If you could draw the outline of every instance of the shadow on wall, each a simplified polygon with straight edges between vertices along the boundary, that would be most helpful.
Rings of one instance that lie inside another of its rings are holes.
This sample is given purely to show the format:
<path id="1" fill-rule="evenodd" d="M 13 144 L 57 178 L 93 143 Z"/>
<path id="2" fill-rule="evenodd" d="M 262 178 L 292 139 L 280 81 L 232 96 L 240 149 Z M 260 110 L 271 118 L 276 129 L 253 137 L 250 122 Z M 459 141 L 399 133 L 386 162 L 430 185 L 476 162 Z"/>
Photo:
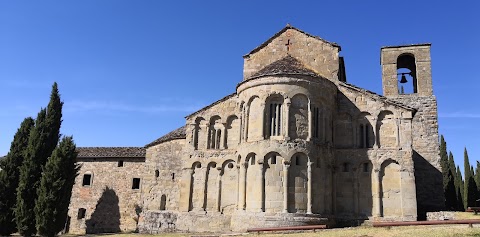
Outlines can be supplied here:
<path id="1" fill-rule="evenodd" d="M 120 232 L 120 220 L 119 199 L 116 193 L 113 189 L 106 187 L 103 192 L 102 195 L 98 201 L 94 212 L 92 213 L 91 218 L 86 221 L 86 234 L 97 233 L 113 233 Z"/>
<path id="2" fill-rule="evenodd" d="M 441 172 L 433 166 L 422 156 L 415 151 L 413 151 L 413 155 L 416 190 L 417 202 L 417 220 L 426 220 L 426 212 L 430 212 L 443 210 L 445 208 L 441 205 L 444 203 L 443 186 L 443 181 Z"/>

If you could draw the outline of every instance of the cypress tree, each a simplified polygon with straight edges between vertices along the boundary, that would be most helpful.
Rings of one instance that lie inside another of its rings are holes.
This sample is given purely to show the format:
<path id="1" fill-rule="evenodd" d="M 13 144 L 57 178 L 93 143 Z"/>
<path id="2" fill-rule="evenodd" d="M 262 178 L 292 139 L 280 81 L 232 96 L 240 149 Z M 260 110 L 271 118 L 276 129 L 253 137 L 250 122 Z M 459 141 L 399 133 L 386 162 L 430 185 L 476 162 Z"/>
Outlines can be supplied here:
<path id="1" fill-rule="evenodd" d="M 36 234 L 35 216 L 33 211 L 37 197 L 37 190 L 40 185 L 41 174 L 43 167 L 57 145 L 60 135 L 60 130 L 63 104 L 60 100 L 57 83 L 53 83 L 49 104 L 46 109 L 42 109 L 39 113 L 36 120 L 35 125 L 31 132 L 29 139 L 24 162 L 20 170 L 20 179 L 19 186 L 17 190 L 17 205 L 15 211 L 15 218 L 19 232 L 24 236 L 30 236 Z"/>
<path id="2" fill-rule="evenodd" d="M 79 169 L 76 163 L 76 147 L 73 141 L 72 137 L 64 137 L 58 146 L 53 152 L 51 157 L 48 160 L 43 170 L 40 186 L 37 193 L 38 197 L 35 208 L 36 220 L 36 226 L 39 234 L 43 236 L 53 237 L 63 229 L 67 218 L 67 214 L 73 185 Z"/>
<path id="3" fill-rule="evenodd" d="M 472 171 L 472 167 L 470 166 L 468 154 L 466 147 L 464 150 L 464 170 L 465 174 L 464 189 L 464 208 L 467 209 L 467 207 L 471 206 L 475 206 L 476 186 L 473 176 Z"/>
<path id="4" fill-rule="evenodd" d="M 41 172 L 42 166 L 38 161 L 41 157 L 48 156 L 43 149 L 46 139 L 46 135 L 45 131 L 47 130 L 45 119 L 46 119 L 46 109 L 41 109 L 35 121 L 35 126 L 31 131 L 24 161 L 20 169 L 20 177 L 17 192 L 17 197 L 15 211 L 15 219 L 19 233 L 24 236 L 31 236 L 36 234 L 34 209 L 36 196 L 37 183 L 41 176 Z"/>
<path id="5" fill-rule="evenodd" d="M 464 207 L 463 195 L 464 193 L 464 184 L 459 166 L 457 166 L 456 171 L 456 181 L 457 199 L 457 209 L 458 211 L 462 211 L 465 210 Z"/>
<path id="6" fill-rule="evenodd" d="M 454 174 L 450 165 L 454 168 L 454 164 L 450 164 L 449 159 L 447 153 L 447 147 L 446 142 L 442 134 L 440 144 L 440 155 L 441 159 L 440 163 L 442 168 L 443 184 L 444 193 L 445 199 L 445 206 L 447 210 L 455 209 L 456 203 L 456 196 L 457 196 L 455 188 Z"/>
<path id="7" fill-rule="evenodd" d="M 478 160 L 476 164 L 475 175 L 475 180 L 477 187 L 477 195 L 476 199 L 480 199 L 480 163 Z"/>
<path id="8" fill-rule="evenodd" d="M 15 232 L 17 228 L 16 227 L 14 209 L 16 202 L 16 191 L 19 181 L 19 169 L 23 162 L 26 148 L 28 144 L 29 135 L 32 127 L 34 126 L 34 120 L 30 117 L 24 119 L 16 133 L 11 144 L 10 150 L 6 157 L 2 162 L 0 174 L 0 236 L 7 236 Z"/>

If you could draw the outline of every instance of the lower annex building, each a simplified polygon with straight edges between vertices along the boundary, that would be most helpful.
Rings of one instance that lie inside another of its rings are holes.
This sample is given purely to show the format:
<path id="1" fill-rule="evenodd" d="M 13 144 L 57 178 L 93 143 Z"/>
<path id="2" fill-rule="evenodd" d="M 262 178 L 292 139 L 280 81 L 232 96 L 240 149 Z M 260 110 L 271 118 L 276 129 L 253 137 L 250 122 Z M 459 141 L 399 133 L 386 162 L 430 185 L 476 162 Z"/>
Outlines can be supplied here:
<path id="1" fill-rule="evenodd" d="M 79 147 L 78 162 L 83 164 L 74 186 L 69 211 L 70 222 L 68 228 L 70 233 L 84 233 L 130 231 L 136 230 L 149 233 L 168 231 L 240 231 L 250 227 L 296 225 L 327 223 L 357 223 L 367 220 L 422 220 L 426 212 L 443 209 L 443 195 L 438 138 L 437 105 L 432 89 L 430 44 L 382 47 L 380 61 L 382 72 L 383 96 L 347 83 L 343 58 L 339 56 L 340 46 L 288 25 L 272 37 L 244 56 L 244 75 L 235 92 L 187 116 L 185 125 L 143 147 Z M 399 82 L 408 81 L 411 91 L 407 94 Z"/>

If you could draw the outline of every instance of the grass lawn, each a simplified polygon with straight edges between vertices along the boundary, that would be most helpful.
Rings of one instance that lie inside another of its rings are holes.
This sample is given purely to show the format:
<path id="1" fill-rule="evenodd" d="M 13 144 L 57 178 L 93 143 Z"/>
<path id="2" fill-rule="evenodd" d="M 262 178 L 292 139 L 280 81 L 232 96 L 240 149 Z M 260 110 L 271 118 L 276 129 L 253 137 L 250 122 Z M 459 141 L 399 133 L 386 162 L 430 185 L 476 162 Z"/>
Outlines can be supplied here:
<path id="1" fill-rule="evenodd" d="M 385 227 L 380 228 L 368 227 L 359 227 L 318 230 L 315 233 L 311 231 L 306 232 L 284 233 L 271 233 L 265 232 L 261 234 L 251 233 L 247 234 L 243 233 L 238 234 L 238 236 L 261 237 L 278 237 L 282 236 L 295 237 L 409 237 L 413 236 L 424 237 L 480 237 L 480 225 L 476 225 L 472 228 L 462 224 L 463 225 L 450 225 L 428 226 L 414 226 L 392 227 L 389 228 Z M 232 237 L 228 234 L 223 235 L 219 234 L 200 233 L 196 234 L 192 233 L 166 233 L 164 234 L 153 235 L 137 234 L 121 234 L 105 235 L 109 237 L 150 237 L 154 236 L 167 237 L 175 237 L 206 236 Z M 454 219 L 480 219 L 480 215 L 475 215 L 472 213 L 457 212 Z"/>

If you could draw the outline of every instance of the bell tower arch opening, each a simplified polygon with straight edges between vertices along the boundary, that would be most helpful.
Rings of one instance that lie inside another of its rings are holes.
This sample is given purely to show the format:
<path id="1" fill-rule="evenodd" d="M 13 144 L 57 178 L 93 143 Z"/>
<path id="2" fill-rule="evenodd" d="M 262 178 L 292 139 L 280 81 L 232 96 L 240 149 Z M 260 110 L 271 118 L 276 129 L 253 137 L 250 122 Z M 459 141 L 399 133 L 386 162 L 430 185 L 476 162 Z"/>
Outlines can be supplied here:
<path id="1" fill-rule="evenodd" d="M 399 94 L 401 95 L 406 94 L 410 94 L 417 93 L 417 82 L 416 69 L 415 56 L 410 54 L 401 54 L 397 59 L 397 74 Z"/>

